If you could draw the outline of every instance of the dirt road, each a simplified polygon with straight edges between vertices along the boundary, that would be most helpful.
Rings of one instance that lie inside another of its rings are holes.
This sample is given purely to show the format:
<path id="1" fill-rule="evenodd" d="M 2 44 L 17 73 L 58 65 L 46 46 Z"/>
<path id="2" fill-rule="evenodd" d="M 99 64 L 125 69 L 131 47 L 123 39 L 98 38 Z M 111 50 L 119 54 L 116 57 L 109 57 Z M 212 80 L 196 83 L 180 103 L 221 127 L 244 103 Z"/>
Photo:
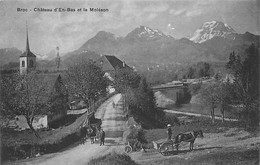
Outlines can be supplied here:
<path id="1" fill-rule="evenodd" d="M 99 146 L 98 141 L 94 144 L 90 144 L 89 140 L 83 145 L 77 145 L 76 147 L 70 148 L 65 151 L 58 153 L 49 154 L 43 155 L 37 158 L 34 158 L 21 161 L 13 162 L 8 162 L 5 164 L 11 164 L 42 165 L 86 165 L 92 158 L 100 156 L 105 154 L 113 150 L 118 150 L 118 149 L 122 143 L 122 137 L 121 137 L 125 127 L 124 114 L 122 110 L 121 95 L 117 94 L 112 97 L 102 104 L 98 109 L 95 116 L 102 119 L 102 127 L 106 133 L 105 146 Z M 114 102 L 116 106 L 113 106 L 113 102 Z"/>

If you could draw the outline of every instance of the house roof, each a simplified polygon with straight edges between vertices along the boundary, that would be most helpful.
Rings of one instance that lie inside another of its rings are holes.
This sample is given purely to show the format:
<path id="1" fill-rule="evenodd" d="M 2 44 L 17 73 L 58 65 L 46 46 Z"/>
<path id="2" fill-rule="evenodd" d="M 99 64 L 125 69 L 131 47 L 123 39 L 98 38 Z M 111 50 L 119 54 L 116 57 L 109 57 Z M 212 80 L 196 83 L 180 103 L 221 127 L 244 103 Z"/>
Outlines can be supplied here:
<path id="1" fill-rule="evenodd" d="M 45 91 L 42 93 L 41 102 L 47 102 L 48 100 L 55 88 L 57 89 L 57 86 L 59 89 L 59 85 L 62 84 L 62 87 L 61 86 L 60 90 L 65 90 L 63 91 L 58 91 L 63 93 L 66 94 L 67 92 L 63 83 L 62 83 L 62 79 L 60 74 L 39 74 L 38 77 L 39 82 L 43 84 L 44 86 Z"/>
<path id="2" fill-rule="evenodd" d="M 103 71 L 111 71 L 116 69 L 117 68 L 129 68 L 129 69 L 131 68 L 119 59 L 117 57 L 110 55 L 104 55 L 95 62 L 102 67 Z"/>

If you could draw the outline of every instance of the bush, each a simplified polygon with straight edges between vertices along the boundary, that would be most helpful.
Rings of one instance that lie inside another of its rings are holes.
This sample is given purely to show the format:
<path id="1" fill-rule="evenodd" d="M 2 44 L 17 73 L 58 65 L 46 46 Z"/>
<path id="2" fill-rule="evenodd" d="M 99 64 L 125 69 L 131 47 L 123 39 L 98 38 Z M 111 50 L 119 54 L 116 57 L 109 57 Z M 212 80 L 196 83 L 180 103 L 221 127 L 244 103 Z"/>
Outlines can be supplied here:
<path id="1" fill-rule="evenodd" d="M 147 143 L 147 141 L 144 135 L 144 132 L 142 128 L 138 127 L 133 127 L 130 131 L 130 132 L 127 137 L 126 139 L 129 141 L 138 141 L 142 143 Z"/>
<path id="2" fill-rule="evenodd" d="M 138 164 L 134 162 L 131 158 L 131 157 L 125 154 L 120 154 L 113 152 L 108 154 L 107 154 L 103 156 L 93 159 L 87 164 L 90 165 L 136 165 Z"/>
<path id="3" fill-rule="evenodd" d="M 167 124 L 176 125 L 180 125 L 180 121 L 179 120 L 176 116 L 175 114 L 169 113 L 165 113 L 165 118 L 164 123 L 165 127 Z"/>

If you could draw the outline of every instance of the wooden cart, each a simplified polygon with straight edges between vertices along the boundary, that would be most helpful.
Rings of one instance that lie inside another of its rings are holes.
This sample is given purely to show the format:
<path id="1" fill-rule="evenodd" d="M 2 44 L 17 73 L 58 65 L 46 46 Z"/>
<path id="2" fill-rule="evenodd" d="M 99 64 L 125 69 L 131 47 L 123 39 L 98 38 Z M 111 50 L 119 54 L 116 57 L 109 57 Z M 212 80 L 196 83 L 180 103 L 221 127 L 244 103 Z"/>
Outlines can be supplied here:
<path id="1" fill-rule="evenodd" d="M 175 144 L 174 141 L 165 139 L 159 139 L 161 140 L 153 141 L 154 148 L 158 150 L 158 152 L 162 154 L 163 156 L 170 155 L 168 154 L 172 153 L 176 151 L 177 153 L 177 145 L 178 145 L 180 144 Z"/>

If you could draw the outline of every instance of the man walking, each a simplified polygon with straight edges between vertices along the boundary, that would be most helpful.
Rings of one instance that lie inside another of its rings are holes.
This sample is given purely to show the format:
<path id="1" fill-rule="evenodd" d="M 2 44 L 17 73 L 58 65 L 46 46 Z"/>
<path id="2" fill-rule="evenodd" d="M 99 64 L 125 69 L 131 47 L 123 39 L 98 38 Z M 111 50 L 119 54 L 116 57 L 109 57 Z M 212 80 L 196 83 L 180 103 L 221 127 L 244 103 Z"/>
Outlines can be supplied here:
<path id="1" fill-rule="evenodd" d="M 168 140 L 171 140 L 172 135 L 171 124 L 168 124 L 167 127 Z"/>
<path id="2" fill-rule="evenodd" d="M 102 128 L 100 131 L 100 146 L 103 145 L 104 145 L 105 137 L 105 133 Z"/>

